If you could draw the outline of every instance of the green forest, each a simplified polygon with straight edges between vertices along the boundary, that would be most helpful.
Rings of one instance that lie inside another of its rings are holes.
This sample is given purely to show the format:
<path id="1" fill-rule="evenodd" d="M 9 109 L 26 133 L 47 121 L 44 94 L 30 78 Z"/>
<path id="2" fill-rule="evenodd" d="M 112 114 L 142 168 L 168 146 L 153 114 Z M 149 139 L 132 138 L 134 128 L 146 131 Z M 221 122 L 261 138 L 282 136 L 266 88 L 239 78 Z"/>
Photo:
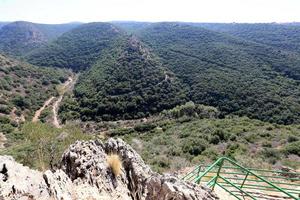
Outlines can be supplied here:
<path id="1" fill-rule="evenodd" d="M 40 169 L 52 167 L 66 147 L 76 140 L 105 139 L 112 137 L 120 137 L 132 145 L 155 171 L 171 171 L 202 162 L 210 162 L 221 156 L 227 156 L 249 166 L 267 168 L 280 164 L 299 169 L 300 113 L 300 69 L 299 26 L 291 24 L 231 24 L 166 22 L 162 23 L 132 22 L 115 22 L 75 23 L 56 25 L 46 25 L 25 22 L 1 23 L 0 32 L 0 131 L 8 139 L 0 154 L 9 154 L 24 164 Z M 52 96 L 57 99 L 61 95 L 62 100 L 57 107 L 59 127 L 53 127 L 54 103 L 44 109 L 37 123 L 31 122 L 33 114 Z M 66 89 L 62 88 L 63 83 L 67 83 L 70 77 L 73 83 Z M 33 162 L 29 152 L 39 155 L 38 159 Z"/>

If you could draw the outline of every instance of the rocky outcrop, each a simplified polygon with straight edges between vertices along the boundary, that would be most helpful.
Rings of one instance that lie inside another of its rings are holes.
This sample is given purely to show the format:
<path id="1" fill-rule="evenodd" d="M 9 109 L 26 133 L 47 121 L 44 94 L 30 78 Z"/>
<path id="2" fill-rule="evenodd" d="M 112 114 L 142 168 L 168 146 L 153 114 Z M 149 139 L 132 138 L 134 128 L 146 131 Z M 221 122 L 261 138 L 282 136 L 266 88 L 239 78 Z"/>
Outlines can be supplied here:
<path id="1" fill-rule="evenodd" d="M 202 187 L 189 183 L 184 182 L 173 175 L 161 175 L 154 172 L 148 167 L 137 153 L 128 145 L 119 139 L 110 139 L 105 143 L 98 141 L 79 141 L 69 147 L 63 154 L 60 169 L 53 171 L 49 170 L 43 173 L 36 171 L 17 163 L 10 156 L 0 156 L 0 199 L 43 199 L 72 200 L 76 199 L 81 200 L 91 199 L 95 200 L 175 200 L 218 199 L 211 191 Z M 122 161 L 122 172 L 119 176 L 115 176 L 112 171 L 107 162 L 107 155 L 112 153 L 118 154 Z"/>
<path id="2" fill-rule="evenodd" d="M 42 173 L 28 168 L 20 164 L 15 162 L 13 158 L 9 156 L 0 156 L 0 199 L 16 199 L 20 200 L 39 199 L 43 200 L 46 199 L 50 199 L 50 196 L 48 192 L 48 187 L 43 178 Z"/>

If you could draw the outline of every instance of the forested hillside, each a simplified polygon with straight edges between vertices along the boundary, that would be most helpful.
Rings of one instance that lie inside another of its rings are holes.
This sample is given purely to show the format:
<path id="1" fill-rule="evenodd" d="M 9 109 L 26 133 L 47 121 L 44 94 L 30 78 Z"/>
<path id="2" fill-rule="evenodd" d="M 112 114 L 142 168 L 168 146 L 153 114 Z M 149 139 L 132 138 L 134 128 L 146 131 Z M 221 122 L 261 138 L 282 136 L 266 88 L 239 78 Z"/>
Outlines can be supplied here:
<path id="1" fill-rule="evenodd" d="M 0 146 L 6 145 L 0 152 L 11 155 L 23 163 L 42 169 L 59 159 L 59 155 L 67 145 L 79 139 L 88 139 L 96 137 L 122 137 L 129 142 L 141 153 L 142 157 L 158 171 L 176 169 L 205 160 L 214 160 L 222 155 L 228 156 L 252 166 L 265 167 L 282 164 L 297 168 L 299 159 L 300 87 L 300 66 L 298 28 L 294 25 L 262 24 L 205 24 L 124 22 L 52 25 L 45 25 L 22 22 L 16 22 L 0 28 L 0 52 L 27 60 L 30 64 L 0 55 L 0 134 Z M 40 117 L 40 122 L 30 122 L 35 111 L 41 107 L 46 100 L 64 91 L 53 105 L 44 109 L 42 115 L 59 112 L 57 120 L 61 126 L 55 128 Z M 67 80 L 68 76 L 71 81 L 66 89 L 57 86 Z M 31 152 L 40 153 L 40 158 L 34 160 L 29 156 Z M 71 76 L 71 69 L 78 74 Z"/>
<path id="2" fill-rule="evenodd" d="M 104 50 L 99 60 L 89 69 L 80 75 L 79 79 L 74 92 L 75 102 L 66 102 L 61 109 L 62 117 L 67 119 L 69 115 L 79 116 L 84 120 L 97 120 L 95 121 L 105 120 L 128 119 L 145 117 L 163 110 L 171 108 L 185 101 L 185 93 L 180 83 L 176 77 L 158 61 L 156 57 L 150 53 L 148 49 L 143 46 L 135 37 L 130 37 L 126 36 L 118 41 L 113 48 Z"/>
<path id="3" fill-rule="evenodd" d="M 4 25 L 0 30 L 0 52 L 10 55 L 15 56 L 24 56 L 29 52 L 35 49 L 45 45 L 50 41 L 56 38 L 62 34 L 77 26 L 79 24 L 63 24 L 57 25 L 37 24 L 29 22 L 20 21 L 16 22 L 10 23 Z"/>
<path id="4" fill-rule="evenodd" d="M 56 86 L 66 80 L 69 75 L 65 70 L 37 67 L 18 61 L 0 55 L 0 119 L 1 123 L 0 128 L 0 132 L 9 132 L 13 130 L 13 127 L 9 125 L 11 121 L 13 123 L 23 122 L 26 120 L 31 120 L 33 113 L 40 108 L 47 99 L 51 96 L 56 96 L 57 94 Z"/>
<path id="5" fill-rule="evenodd" d="M 283 51 L 289 51 L 293 52 L 300 53 L 300 27 L 297 23 L 283 24 L 262 24 L 264 23 L 256 24 L 237 24 L 233 23 L 229 24 L 207 23 L 200 24 L 196 23 L 192 25 L 194 25 L 203 27 L 212 30 L 229 34 L 247 40 L 267 45 L 271 46 Z"/>
<path id="6" fill-rule="evenodd" d="M 117 41 L 117 39 L 125 34 L 122 30 L 117 28 L 111 24 L 107 23 L 100 23 L 94 23 L 84 24 L 64 34 L 56 40 L 39 49 L 30 53 L 26 58 L 29 62 L 37 65 L 44 66 L 52 66 L 59 67 L 70 68 L 76 71 L 85 69 L 91 66 L 99 57 L 104 49 L 111 48 L 113 44 Z"/>
<path id="7" fill-rule="evenodd" d="M 292 79 L 299 79 L 300 61 L 299 59 L 266 46 L 248 42 L 219 33 L 200 28 L 178 23 L 158 23 L 146 28 L 140 32 L 139 36 L 161 59 L 164 65 L 168 66 L 170 70 L 174 72 L 176 76 L 184 82 L 189 91 L 189 98 L 195 102 L 218 107 L 224 115 L 231 113 L 272 122 L 287 124 L 300 122 L 299 111 L 299 82 Z"/>
<path id="8" fill-rule="evenodd" d="M 111 23 L 125 30 L 129 33 L 135 33 L 152 24 L 151 22 L 143 22 L 127 21 L 115 21 L 111 22 Z"/>

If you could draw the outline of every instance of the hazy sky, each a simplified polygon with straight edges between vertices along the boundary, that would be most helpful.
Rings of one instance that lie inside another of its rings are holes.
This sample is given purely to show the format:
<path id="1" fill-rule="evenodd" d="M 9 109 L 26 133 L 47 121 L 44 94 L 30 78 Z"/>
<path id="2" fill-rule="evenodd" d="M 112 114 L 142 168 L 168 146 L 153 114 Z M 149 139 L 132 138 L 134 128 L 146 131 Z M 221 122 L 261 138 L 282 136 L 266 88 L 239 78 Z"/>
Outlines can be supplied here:
<path id="1" fill-rule="evenodd" d="M 179 21 L 202 22 L 292 22 L 296 21 L 300 22 L 300 0 L 0 0 L 0 21 L 12 21 L 21 20 L 45 23 L 59 23 L 75 21 L 87 22 L 96 21 L 127 20 L 144 21 Z"/>

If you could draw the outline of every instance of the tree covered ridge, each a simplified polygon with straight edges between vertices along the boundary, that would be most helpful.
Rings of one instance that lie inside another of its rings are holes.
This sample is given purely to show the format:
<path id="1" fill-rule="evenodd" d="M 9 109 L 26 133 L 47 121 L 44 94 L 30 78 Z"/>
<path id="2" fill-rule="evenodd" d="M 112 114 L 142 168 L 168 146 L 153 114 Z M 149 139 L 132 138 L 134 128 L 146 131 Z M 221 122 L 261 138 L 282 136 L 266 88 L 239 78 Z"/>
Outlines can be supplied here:
<path id="1" fill-rule="evenodd" d="M 7 55 L 17 57 L 22 57 L 26 55 L 33 50 L 41 47 L 46 45 L 50 41 L 54 40 L 62 34 L 76 27 L 78 24 L 73 23 L 67 24 L 56 24 L 58 25 L 50 24 L 40 24 L 22 21 L 19 21 L 11 23 L 3 23 L 2 27 L 0 23 L 0 52 Z"/>
<path id="2" fill-rule="evenodd" d="M 192 24 L 196 26 L 200 26 L 212 30 L 229 34 L 238 37 L 251 41 L 275 47 L 280 50 L 293 52 L 300 53 L 300 26 L 297 26 L 297 24 L 272 24 L 268 23 L 248 24 L 245 23 L 241 24 L 232 23 L 228 24 L 216 23 L 200 23 L 198 24 Z"/>
<path id="3" fill-rule="evenodd" d="M 29 62 L 37 65 L 44 66 L 53 66 L 66 68 L 70 68 L 76 71 L 87 69 L 89 67 L 98 59 L 104 49 L 109 48 L 114 48 L 110 45 L 121 36 L 122 38 L 125 33 L 120 29 L 108 23 L 95 22 L 81 25 L 78 27 L 64 34 L 56 40 L 50 43 L 46 46 L 36 50 L 30 53 L 26 58 Z"/>
<path id="4" fill-rule="evenodd" d="M 188 101 L 216 107 L 221 111 L 221 116 L 229 114 L 235 114 L 281 124 L 299 123 L 299 100 L 300 59 L 295 52 L 280 49 L 275 46 L 257 41 L 207 29 L 183 23 L 175 23 L 133 24 L 135 25 L 122 24 L 118 27 L 109 23 L 88 23 L 71 30 L 45 46 L 32 51 L 26 58 L 31 63 L 42 66 L 53 66 L 71 69 L 82 72 L 74 91 L 74 97 L 66 98 L 60 112 L 64 120 L 75 118 L 81 118 L 85 120 L 107 120 L 141 118 L 168 109 Z M 131 35 L 120 27 L 127 27 Z"/>
<path id="5" fill-rule="evenodd" d="M 46 44 L 47 40 L 45 36 L 33 23 L 23 22 L 14 22 L 16 23 L 12 23 L 8 24 L 1 28 L 0 33 L 0 50 L 1 52 L 9 55 L 20 56 L 31 50 L 31 49 L 39 47 Z"/>
<path id="6" fill-rule="evenodd" d="M 74 95 L 79 107 L 75 106 L 75 108 L 79 113 L 74 116 L 79 116 L 84 120 L 106 120 L 129 119 L 145 117 L 163 110 L 171 108 L 178 104 L 184 102 L 185 94 L 180 83 L 174 75 L 159 62 L 158 58 L 149 52 L 150 51 L 134 37 L 127 36 L 121 40 L 119 40 L 113 49 L 107 49 L 106 53 L 88 70 L 79 76 L 78 84 L 75 86 Z M 62 106 L 61 111 L 63 116 L 67 116 L 68 110 L 74 107 L 74 103 L 69 102 Z"/>
<path id="7" fill-rule="evenodd" d="M 189 99 L 197 103 L 219 107 L 223 114 L 233 113 L 276 123 L 290 124 L 291 123 L 299 123 L 299 89 L 298 74 L 300 63 L 298 58 L 282 53 L 273 48 L 228 36 L 201 28 L 184 24 L 172 23 L 159 23 L 148 27 L 139 33 L 139 38 L 153 49 L 153 52 L 160 56 L 162 62 L 172 70 L 178 78 L 180 78 L 189 90 L 188 95 Z"/>

